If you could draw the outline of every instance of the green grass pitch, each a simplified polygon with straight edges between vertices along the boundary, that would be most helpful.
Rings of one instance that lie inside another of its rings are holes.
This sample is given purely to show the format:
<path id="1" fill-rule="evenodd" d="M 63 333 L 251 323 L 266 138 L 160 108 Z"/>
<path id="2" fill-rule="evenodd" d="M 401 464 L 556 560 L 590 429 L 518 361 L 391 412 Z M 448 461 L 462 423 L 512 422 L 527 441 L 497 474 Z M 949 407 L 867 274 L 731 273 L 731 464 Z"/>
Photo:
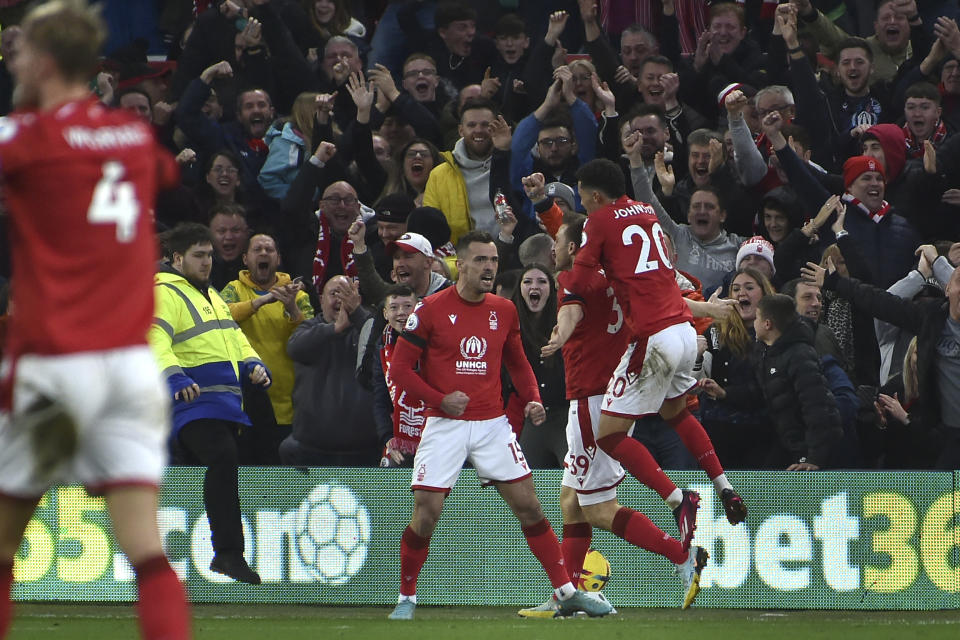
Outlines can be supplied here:
<path id="1" fill-rule="evenodd" d="M 663 609 L 623 609 L 616 615 L 601 619 L 530 620 L 518 618 L 514 608 L 450 607 L 419 606 L 415 621 L 387 621 L 388 607 L 322 607 L 279 605 L 194 605 L 194 639 L 199 640 L 291 640 L 311 638 L 365 640 L 375 638 L 395 640 L 488 640 L 492 639 L 551 640 L 568 637 L 599 638 L 610 640 L 648 638 L 652 640 L 747 638 L 780 640 L 805 639 L 873 640 L 960 637 L 960 611 L 897 612 L 791 611 L 693 609 L 686 611 Z M 18 604 L 9 640 L 135 640 L 138 636 L 136 619 L 132 607 L 123 605 L 59 604 Z"/>

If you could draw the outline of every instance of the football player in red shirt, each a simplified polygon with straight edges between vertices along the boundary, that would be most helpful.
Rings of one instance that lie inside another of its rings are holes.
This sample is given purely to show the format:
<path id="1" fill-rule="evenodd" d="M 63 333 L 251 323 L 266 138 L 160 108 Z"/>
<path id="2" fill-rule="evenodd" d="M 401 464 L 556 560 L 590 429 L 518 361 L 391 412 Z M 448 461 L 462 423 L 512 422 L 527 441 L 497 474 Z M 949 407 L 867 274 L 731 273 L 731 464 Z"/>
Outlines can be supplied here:
<path id="1" fill-rule="evenodd" d="M 688 549 L 693 536 L 699 497 L 694 491 L 682 491 L 664 474 L 644 446 L 627 435 L 638 417 L 657 412 L 671 425 L 714 482 L 726 503 L 737 504 L 739 521 L 747 514 L 741 499 L 732 491 L 706 432 L 686 407 L 685 394 L 697 384 L 691 373 L 697 352 L 690 306 L 696 303 L 684 299 L 677 285 L 672 264 L 663 240 L 664 233 L 651 206 L 626 198 L 622 170 L 609 160 L 594 160 L 580 168 L 578 175 L 581 199 L 588 216 L 568 287 L 575 295 L 588 287 L 596 269 L 602 266 L 621 306 L 631 339 L 608 384 L 597 429 L 597 446 L 623 464 L 634 476 L 655 490 L 675 512 L 683 548 Z M 694 582 L 698 582 L 703 563 L 696 559 Z M 685 606 L 698 589 L 688 590 Z M 638 144 L 638 135 L 632 134 L 629 143 Z M 696 552 L 705 561 L 706 553 Z"/>
<path id="2" fill-rule="evenodd" d="M 190 637 L 189 614 L 183 587 L 165 557 L 157 525 L 157 493 L 164 466 L 170 415 L 165 387 L 145 339 L 153 317 L 155 247 L 152 213 L 158 187 L 176 181 L 174 158 L 158 147 L 149 125 L 124 112 L 103 107 L 87 90 L 106 34 L 102 20 L 83 3 L 54 0 L 28 13 L 11 67 L 16 82 L 15 99 L 20 111 L 0 120 L 0 169 L 10 226 L 13 273 L 10 340 L 0 372 L 0 637 L 5 637 L 12 613 L 10 598 L 14 557 L 32 514 L 46 490 L 59 482 L 81 482 L 94 494 L 104 494 L 117 541 L 136 572 L 139 595 L 138 613 L 143 638 L 181 640 Z"/>
<path id="3" fill-rule="evenodd" d="M 505 365 L 534 425 L 541 424 L 546 419 L 535 378 L 522 347 L 517 311 L 511 301 L 491 294 L 498 265 L 498 252 L 489 233 L 474 230 L 460 237 L 457 246 L 457 285 L 427 297 L 407 319 L 405 330 L 396 346 L 391 371 L 413 397 L 422 399 L 427 405 L 427 418 L 413 464 L 414 515 L 401 540 L 401 583 L 399 601 L 390 619 L 412 619 L 416 603 L 416 580 L 427 556 L 429 541 L 441 513 L 445 498 L 456 481 L 464 462 L 469 459 L 482 483 L 494 485 L 520 521 L 528 546 L 547 572 L 563 613 L 584 611 L 593 617 L 613 612 L 605 598 L 579 591 L 571 584 L 556 535 L 543 514 L 524 455 L 504 414 L 500 380 L 501 364 Z M 419 373 L 413 366 L 419 362 Z"/>
<path id="4" fill-rule="evenodd" d="M 549 355 L 562 348 L 570 408 L 567 427 L 568 454 L 565 459 L 560 499 L 563 522 L 562 548 L 565 563 L 574 579 L 578 579 L 592 538 L 592 525 L 608 530 L 634 545 L 661 554 L 680 567 L 684 583 L 684 607 L 690 606 L 699 590 L 699 584 L 693 577 L 699 551 L 683 549 L 682 543 L 665 534 L 644 515 L 617 503 L 617 487 L 624 477 L 624 468 L 597 445 L 597 429 L 604 394 L 607 383 L 629 341 L 629 333 L 624 326 L 624 313 L 602 269 L 595 269 L 591 278 L 581 283 L 576 294 L 569 290 L 574 260 L 579 251 L 583 229 L 587 217 L 569 219 L 558 231 L 555 251 L 560 295 L 557 326 L 542 353 Z M 518 612 L 522 617 L 551 617 L 556 615 L 556 601 L 551 599 L 541 605 Z"/>

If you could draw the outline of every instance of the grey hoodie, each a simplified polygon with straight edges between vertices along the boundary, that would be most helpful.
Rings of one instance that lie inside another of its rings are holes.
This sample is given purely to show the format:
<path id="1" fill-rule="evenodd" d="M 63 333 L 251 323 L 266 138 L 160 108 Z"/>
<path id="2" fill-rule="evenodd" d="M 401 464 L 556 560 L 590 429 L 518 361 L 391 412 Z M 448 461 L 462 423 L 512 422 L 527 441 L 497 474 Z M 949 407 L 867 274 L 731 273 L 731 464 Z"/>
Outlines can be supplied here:
<path id="1" fill-rule="evenodd" d="M 469 212 L 475 229 L 486 231 L 496 238 L 499 233 L 499 227 L 490 197 L 490 178 L 491 156 L 483 160 L 472 159 L 468 155 L 462 138 L 456 142 L 453 151 L 453 155 L 465 181 L 468 196 Z"/>
<path id="2" fill-rule="evenodd" d="M 702 243 L 692 232 L 689 224 L 677 224 L 665 210 L 653 192 L 646 171 L 642 168 L 631 168 L 631 176 L 636 200 L 649 203 L 654 208 L 661 226 L 671 236 L 678 259 L 675 268 L 686 272 L 699 279 L 705 292 L 717 287 L 722 283 L 724 275 L 734 269 L 738 250 L 746 238 L 721 230 L 720 234 L 710 242 Z"/>

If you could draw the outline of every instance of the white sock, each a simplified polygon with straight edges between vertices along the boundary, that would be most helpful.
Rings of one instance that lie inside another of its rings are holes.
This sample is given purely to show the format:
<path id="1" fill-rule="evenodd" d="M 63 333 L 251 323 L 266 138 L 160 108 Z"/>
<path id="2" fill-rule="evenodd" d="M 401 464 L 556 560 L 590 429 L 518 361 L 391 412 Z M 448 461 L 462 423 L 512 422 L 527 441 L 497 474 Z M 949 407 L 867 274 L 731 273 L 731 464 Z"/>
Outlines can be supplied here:
<path id="1" fill-rule="evenodd" d="M 563 601 L 568 599 L 572 597 L 576 593 L 576 589 L 571 582 L 568 582 L 563 585 L 555 589 L 555 594 L 559 600 Z"/>
<path id="2" fill-rule="evenodd" d="M 677 508 L 681 503 L 683 498 L 683 494 L 681 488 L 676 488 L 666 499 L 667 504 L 671 510 Z"/>
<path id="3" fill-rule="evenodd" d="M 398 596 L 398 604 L 405 601 L 409 601 L 416 605 L 416 594 L 408 596 L 401 594 Z"/>
<path id="4" fill-rule="evenodd" d="M 719 495 L 724 489 L 732 489 L 732 486 L 724 474 L 721 474 L 712 480 L 716 491 Z"/>

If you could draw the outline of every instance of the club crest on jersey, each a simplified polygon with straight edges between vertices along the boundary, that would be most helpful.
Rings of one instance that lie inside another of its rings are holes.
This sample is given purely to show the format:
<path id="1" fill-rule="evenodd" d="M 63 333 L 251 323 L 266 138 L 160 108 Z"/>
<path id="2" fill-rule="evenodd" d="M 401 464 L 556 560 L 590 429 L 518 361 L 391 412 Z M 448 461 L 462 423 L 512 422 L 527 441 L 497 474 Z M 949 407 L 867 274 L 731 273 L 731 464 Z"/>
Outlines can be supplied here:
<path id="1" fill-rule="evenodd" d="M 491 309 L 489 317 L 489 329 L 492 331 L 498 329 L 498 320 L 497 316 L 496 311 L 492 310 Z"/>
<path id="2" fill-rule="evenodd" d="M 487 351 L 487 341 L 483 338 L 479 338 L 475 336 L 471 336 L 462 338 L 460 345 L 460 352 L 463 359 L 456 361 L 455 365 L 456 369 L 456 373 L 468 375 L 485 375 L 487 371 L 487 363 L 483 360 Z"/>
<path id="3" fill-rule="evenodd" d="M 419 318 L 415 312 L 409 315 L 406 322 L 404 327 L 405 331 L 414 331 L 418 328 L 419 324 Z"/>

